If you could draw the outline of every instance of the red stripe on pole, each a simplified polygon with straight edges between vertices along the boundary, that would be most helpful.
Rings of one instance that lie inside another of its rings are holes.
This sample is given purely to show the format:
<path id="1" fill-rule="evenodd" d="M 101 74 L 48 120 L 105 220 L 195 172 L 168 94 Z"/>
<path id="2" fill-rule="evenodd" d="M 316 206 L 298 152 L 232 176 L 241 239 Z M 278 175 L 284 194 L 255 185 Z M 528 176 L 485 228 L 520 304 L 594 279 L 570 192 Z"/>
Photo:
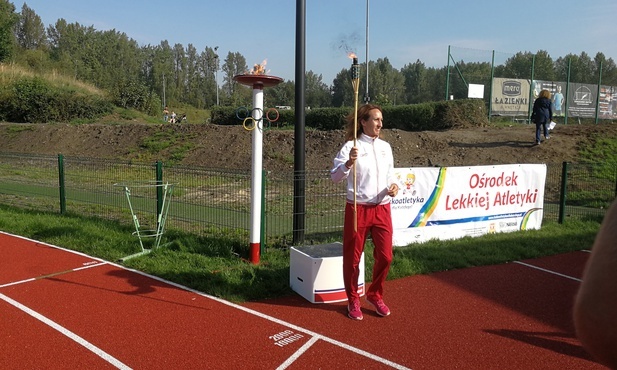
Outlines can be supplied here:
<path id="1" fill-rule="evenodd" d="M 258 264 L 260 260 L 260 243 L 250 243 L 250 262 L 254 264 Z"/>

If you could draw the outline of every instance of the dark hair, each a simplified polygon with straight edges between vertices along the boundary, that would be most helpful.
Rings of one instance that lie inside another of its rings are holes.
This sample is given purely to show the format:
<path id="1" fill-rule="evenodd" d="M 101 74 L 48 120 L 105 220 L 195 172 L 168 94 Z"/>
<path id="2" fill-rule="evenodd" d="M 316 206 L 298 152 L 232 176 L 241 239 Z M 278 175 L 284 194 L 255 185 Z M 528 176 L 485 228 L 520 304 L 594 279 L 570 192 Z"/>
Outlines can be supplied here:
<path id="1" fill-rule="evenodd" d="M 360 122 L 363 120 L 368 120 L 370 117 L 370 111 L 377 109 L 383 114 L 382 109 L 380 106 L 372 104 L 366 104 L 359 107 L 357 113 L 357 118 L 358 124 L 356 129 L 355 124 L 355 114 L 353 111 L 346 116 L 345 119 L 346 124 L 345 129 L 345 137 L 346 141 L 350 141 L 359 136 L 363 132 L 363 128 Z M 355 130 L 355 136 L 354 133 L 354 128 Z"/>

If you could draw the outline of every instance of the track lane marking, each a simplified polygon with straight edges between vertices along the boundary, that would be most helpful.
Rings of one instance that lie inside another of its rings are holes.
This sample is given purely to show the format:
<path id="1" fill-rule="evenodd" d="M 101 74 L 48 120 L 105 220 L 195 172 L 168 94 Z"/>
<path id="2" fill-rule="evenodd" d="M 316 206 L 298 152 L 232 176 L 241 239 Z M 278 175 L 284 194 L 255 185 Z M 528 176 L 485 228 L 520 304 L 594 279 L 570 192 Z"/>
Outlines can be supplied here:
<path id="1" fill-rule="evenodd" d="M 352 346 L 338 341 L 276 318 L 248 308 L 190 288 L 131 268 L 90 256 L 86 254 L 21 236 L 0 231 L 0 234 L 6 235 L 20 239 L 29 241 L 35 244 L 47 246 L 62 251 L 100 261 L 102 262 L 96 265 L 84 266 L 82 269 L 106 264 L 147 277 L 212 300 L 252 315 L 295 330 L 313 337 L 310 341 L 323 340 L 333 345 L 347 350 L 351 352 L 371 359 L 375 361 L 399 370 L 412 370 L 407 367 Z M 4 297 L 10 299 L 0 293 L 0 298 Z M 27 280 L 32 282 L 35 278 Z M 123 369 L 131 369 L 128 367 L 123 367 Z M 55 323 L 60 329 L 62 327 Z M 84 342 L 89 343 L 84 340 L 80 338 Z M 69 333 L 68 329 L 64 329 Z"/>
<path id="2" fill-rule="evenodd" d="M 559 273 L 558 272 L 546 269 L 536 266 L 519 261 L 512 261 L 515 263 L 541 271 L 545 272 L 562 277 L 573 280 L 578 282 L 582 282 L 582 279 L 577 278 L 567 275 Z"/>
<path id="3" fill-rule="evenodd" d="M 49 326 L 69 338 L 81 345 L 107 362 L 119 369 L 127 370 L 131 368 L 117 359 L 83 338 L 46 317 L 39 313 L 1 293 L 0 294 L 0 299 Z"/>
<path id="4" fill-rule="evenodd" d="M 399 370 L 412 370 L 409 368 L 376 355 L 342 342 L 322 335 L 307 329 L 249 308 L 224 300 L 173 282 L 136 270 L 110 262 L 109 265 L 116 266 L 120 268 L 164 283 L 195 294 L 215 301 L 230 307 L 275 323 L 303 333 L 314 338 L 308 341 L 317 340 L 322 340 L 336 346 L 347 350 L 353 353 L 366 357 L 375 361 Z"/>
<path id="5" fill-rule="evenodd" d="M 313 337 L 302 346 L 291 356 L 282 364 L 275 370 L 284 370 L 288 368 L 288 367 L 305 353 L 313 344 L 317 342 L 318 338 L 317 337 Z"/>
<path id="6" fill-rule="evenodd" d="M 11 286 L 39 280 L 57 276 L 86 269 L 94 267 L 102 266 L 107 264 L 107 262 L 97 262 L 99 263 L 90 264 L 80 267 L 72 269 L 57 272 L 26 279 L 9 283 L 4 284 L 0 284 L 0 289 Z"/>

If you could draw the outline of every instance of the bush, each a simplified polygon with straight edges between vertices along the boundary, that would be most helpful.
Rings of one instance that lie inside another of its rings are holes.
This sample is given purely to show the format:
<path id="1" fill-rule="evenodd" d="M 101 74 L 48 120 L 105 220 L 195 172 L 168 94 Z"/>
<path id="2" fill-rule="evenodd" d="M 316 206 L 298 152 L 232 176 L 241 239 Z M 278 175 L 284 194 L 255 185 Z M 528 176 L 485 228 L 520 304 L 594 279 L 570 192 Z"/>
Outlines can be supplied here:
<path id="1" fill-rule="evenodd" d="M 92 119 L 108 114 L 113 110 L 113 104 L 107 98 L 94 94 L 82 93 L 73 88 L 64 86 L 55 86 L 40 77 L 23 77 L 4 87 L 0 94 L 0 118 L 7 121 L 23 123 L 68 122 L 74 119 Z"/>
<path id="2" fill-rule="evenodd" d="M 305 122 L 306 126 L 321 130 L 333 130 L 342 129 L 345 125 L 344 117 L 351 111 L 349 108 L 318 108 L 307 111 Z"/>
<path id="3" fill-rule="evenodd" d="M 384 114 L 384 120 L 386 128 L 394 128 L 409 131 L 442 130 L 460 127 L 484 126 L 488 125 L 487 111 L 483 100 L 462 100 L 435 102 L 409 105 L 389 106 L 382 107 Z M 336 130 L 341 129 L 345 126 L 344 118 L 352 109 L 347 107 L 339 108 L 319 108 L 306 111 L 305 126 L 320 130 Z M 250 113 L 250 109 L 239 112 L 236 108 L 228 107 L 214 107 L 211 113 L 211 122 L 223 125 L 240 125 L 244 121 L 238 118 L 236 114 L 243 116 Z M 280 112 L 279 125 L 294 124 L 295 120 L 294 110 L 284 110 Z"/>
<path id="4" fill-rule="evenodd" d="M 40 78 L 35 77 L 33 78 L 23 78 L 15 82 L 12 87 L 12 96 L 9 95 L 7 102 L 8 108 L 7 116 L 8 120 L 16 122 L 45 122 L 51 114 L 53 107 L 50 107 L 50 88 L 46 81 Z"/>
<path id="5" fill-rule="evenodd" d="M 236 108 L 232 107 L 227 107 L 217 106 L 212 108 L 211 113 L 211 122 L 221 125 L 235 125 L 242 124 L 242 121 L 236 117 Z"/>

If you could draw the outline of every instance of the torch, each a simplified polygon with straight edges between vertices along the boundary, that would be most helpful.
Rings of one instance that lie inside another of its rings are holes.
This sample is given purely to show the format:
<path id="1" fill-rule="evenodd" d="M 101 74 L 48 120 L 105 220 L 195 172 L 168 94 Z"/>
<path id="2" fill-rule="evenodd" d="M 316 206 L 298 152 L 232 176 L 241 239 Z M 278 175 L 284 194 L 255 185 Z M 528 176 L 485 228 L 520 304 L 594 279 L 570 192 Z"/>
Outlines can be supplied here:
<path id="1" fill-rule="evenodd" d="M 354 147 L 356 147 L 358 126 L 358 102 L 359 80 L 359 68 L 358 59 L 355 54 L 352 53 L 350 56 L 352 59 L 351 73 L 352 85 L 354 92 Z M 356 196 L 357 190 L 357 178 L 356 167 L 354 163 L 353 175 L 354 189 L 354 231 L 357 232 L 357 200 Z"/>

